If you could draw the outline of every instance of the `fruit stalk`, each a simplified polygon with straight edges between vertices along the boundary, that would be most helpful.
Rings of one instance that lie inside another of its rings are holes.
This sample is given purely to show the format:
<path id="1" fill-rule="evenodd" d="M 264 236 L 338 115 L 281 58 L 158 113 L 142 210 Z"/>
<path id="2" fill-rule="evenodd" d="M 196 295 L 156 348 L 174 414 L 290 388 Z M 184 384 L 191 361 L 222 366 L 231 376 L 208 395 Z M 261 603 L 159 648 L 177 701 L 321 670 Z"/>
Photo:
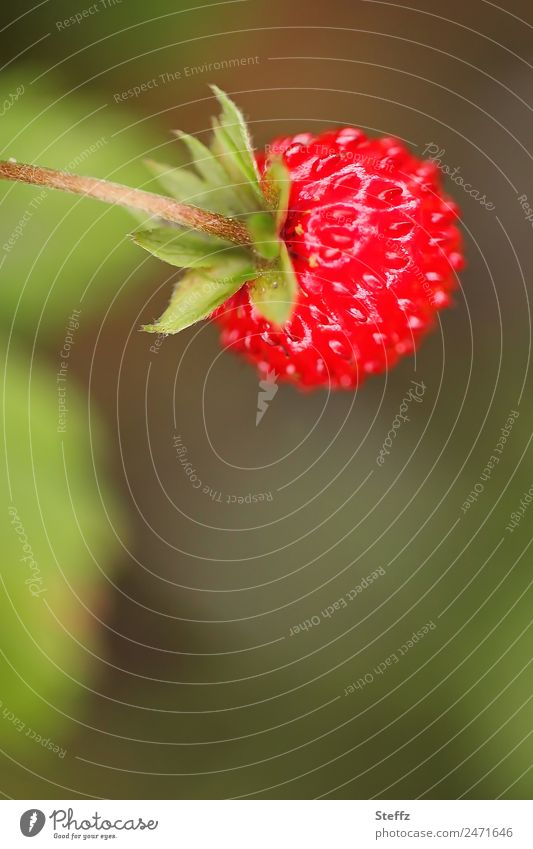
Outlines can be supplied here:
<path id="1" fill-rule="evenodd" d="M 173 223 L 214 235 L 240 245 L 250 245 L 250 236 L 245 225 L 240 222 L 215 213 L 180 203 L 171 198 L 99 179 L 76 175 L 52 169 L 9 161 L 0 161 L 0 178 L 92 197 L 107 203 L 141 210 Z"/>

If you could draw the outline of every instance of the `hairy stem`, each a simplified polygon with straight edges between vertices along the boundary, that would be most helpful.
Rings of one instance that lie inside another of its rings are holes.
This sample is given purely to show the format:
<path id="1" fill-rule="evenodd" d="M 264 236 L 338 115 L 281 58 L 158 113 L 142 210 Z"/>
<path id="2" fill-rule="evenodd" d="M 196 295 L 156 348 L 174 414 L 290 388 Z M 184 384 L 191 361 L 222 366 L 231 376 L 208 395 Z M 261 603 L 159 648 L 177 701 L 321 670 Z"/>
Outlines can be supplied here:
<path id="1" fill-rule="evenodd" d="M 250 244 L 250 237 L 246 227 L 240 222 L 215 213 L 179 203 L 171 198 L 99 179 L 75 175 L 51 169 L 9 161 L 0 161 L 0 179 L 23 182 L 28 184 L 56 189 L 71 193 L 89 196 L 107 203 L 141 210 L 156 215 L 162 219 L 211 234 L 238 244 Z"/>

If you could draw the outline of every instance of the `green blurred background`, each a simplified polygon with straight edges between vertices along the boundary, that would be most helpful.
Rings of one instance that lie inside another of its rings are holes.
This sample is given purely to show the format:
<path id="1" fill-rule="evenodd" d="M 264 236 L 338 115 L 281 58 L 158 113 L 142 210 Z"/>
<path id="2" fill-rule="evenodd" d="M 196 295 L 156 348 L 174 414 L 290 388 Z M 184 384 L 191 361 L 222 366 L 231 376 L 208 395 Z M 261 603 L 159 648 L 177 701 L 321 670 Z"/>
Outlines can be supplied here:
<path id="1" fill-rule="evenodd" d="M 216 329 L 207 322 L 157 346 L 138 326 L 157 317 L 166 303 L 176 272 L 144 254 L 127 239 L 134 224 L 124 211 L 24 186 L 0 186 L 0 267 L 5 465 L 0 602 L 0 792 L 12 798 L 314 798 L 528 798 L 532 792 L 531 508 L 512 531 L 505 529 L 533 482 L 531 455 L 530 286 L 533 238 L 519 196 L 531 193 L 531 73 L 533 18 L 528 0 L 507 0 L 504 10 L 489 2 L 413 0 L 408 7 L 379 2 L 264 3 L 246 0 L 194 5 L 177 0 L 101 0 L 92 6 L 52 0 L 3 10 L 1 155 L 150 188 L 145 156 L 176 162 L 172 128 L 205 136 L 215 106 L 208 85 L 214 82 L 234 96 L 249 118 L 258 148 L 275 135 L 347 124 L 403 139 L 421 155 L 430 142 L 445 151 L 441 159 L 496 206 L 490 211 L 450 180 L 446 186 L 462 207 L 468 263 L 456 301 L 417 355 L 351 394 L 301 393 L 282 385 L 257 428 L 258 380 L 252 368 L 219 349 Z M 383 467 L 375 459 L 412 380 L 423 381 L 427 389 L 401 430 Z M 512 411 L 518 412 L 498 462 L 469 510 L 460 509 L 482 475 Z M 328 618 L 327 609 L 377 569 L 379 577 Z M 192 487 L 174 447 L 178 434 L 203 488 Z M 389 659 L 429 621 L 434 626 L 395 663 Z M 318 623 L 291 636 L 291 628 L 307 620 Z M 155 79 L 138 97 L 122 94 Z M 58 428 L 60 397 L 68 408 Z"/>

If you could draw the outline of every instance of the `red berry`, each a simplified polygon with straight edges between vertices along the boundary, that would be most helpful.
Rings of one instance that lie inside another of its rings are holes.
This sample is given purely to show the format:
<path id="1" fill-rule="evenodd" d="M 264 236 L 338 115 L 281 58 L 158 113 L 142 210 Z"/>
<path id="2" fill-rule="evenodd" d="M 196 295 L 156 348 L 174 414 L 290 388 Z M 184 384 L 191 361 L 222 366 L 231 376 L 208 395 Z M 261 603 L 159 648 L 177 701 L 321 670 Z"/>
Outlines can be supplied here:
<path id="1" fill-rule="evenodd" d="M 368 139 L 359 129 L 345 128 L 315 136 L 304 134 L 276 140 L 267 153 L 256 158 L 262 172 L 273 155 L 281 155 L 292 177 L 289 210 L 281 235 L 289 250 L 299 283 L 298 301 L 292 316 L 282 329 L 276 328 L 251 305 L 245 285 L 214 313 L 222 328 L 222 343 L 256 364 L 262 374 L 274 370 L 278 377 L 308 388 L 319 387 L 353 388 L 368 375 L 386 370 L 402 356 L 413 352 L 421 339 L 434 324 L 437 311 L 449 304 L 451 290 L 456 287 L 456 271 L 463 267 L 462 240 L 456 223 L 458 208 L 442 191 L 438 169 L 432 162 L 419 160 L 394 138 Z"/>

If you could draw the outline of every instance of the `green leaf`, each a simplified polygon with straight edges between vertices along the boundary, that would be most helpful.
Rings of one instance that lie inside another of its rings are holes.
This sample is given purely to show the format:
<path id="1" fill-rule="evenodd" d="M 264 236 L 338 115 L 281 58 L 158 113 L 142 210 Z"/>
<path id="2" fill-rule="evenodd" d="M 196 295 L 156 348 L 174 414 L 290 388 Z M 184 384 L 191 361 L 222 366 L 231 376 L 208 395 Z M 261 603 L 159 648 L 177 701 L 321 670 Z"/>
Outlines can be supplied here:
<path id="1" fill-rule="evenodd" d="M 243 178 L 254 197 L 260 209 L 265 207 L 265 198 L 260 187 L 260 177 L 253 151 L 251 140 L 244 117 L 238 108 L 229 97 L 216 86 L 210 86 L 222 108 L 222 112 L 218 119 L 213 120 L 214 140 L 212 149 L 220 158 L 220 162 L 232 180 Z"/>
<path id="2" fill-rule="evenodd" d="M 273 216 L 269 213 L 257 213 L 249 217 L 247 224 L 255 249 L 259 255 L 268 260 L 272 260 L 278 257 L 280 249 L 280 242 L 277 237 L 276 226 Z"/>
<path id="3" fill-rule="evenodd" d="M 255 308 L 267 319 L 276 325 L 281 326 L 289 320 L 295 308 L 298 290 L 298 284 L 295 272 L 285 244 L 280 242 L 280 255 L 277 265 L 263 273 L 249 286 L 249 293 L 250 299 Z"/>
<path id="4" fill-rule="evenodd" d="M 243 250 L 236 248 L 234 244 L 219 238 L 192 231 L 185 231 L 168 227 L 145 231 L 141 231 L 133 234 L 133 241 L 158 258 L 174 266 L 185 268 L 212 267 L 224 259 L 224 255 L 231 251 L 233 256 L 247 254 Z"/>
<path id="5" fill-rule="evenodd" d="M 279 157 L 272 161 L 264 175 L 264 180 L 267 185 L 269 198 L 275 211 L 275 217 L 278 234 L 280 232 L 285 222 L 288 210 L 291 183 L 290 178 L 290 174 L 285 164 Z"/>
<path id="6" fill-rule="evenodd" d="M 143 330 L 154 333 L 174 334 L 209 316 L 216 308 L 222 304 L 246 282 L 254 277 L 256 273 L 252 259 L 247 254 L 236 249 L 235 254 L 220 260 L 216 267 L 208 271 L 198 270 L 188 271 L 179 281 L 174 291 L 169 306 L 156 324 L 143 326 Z"/>

